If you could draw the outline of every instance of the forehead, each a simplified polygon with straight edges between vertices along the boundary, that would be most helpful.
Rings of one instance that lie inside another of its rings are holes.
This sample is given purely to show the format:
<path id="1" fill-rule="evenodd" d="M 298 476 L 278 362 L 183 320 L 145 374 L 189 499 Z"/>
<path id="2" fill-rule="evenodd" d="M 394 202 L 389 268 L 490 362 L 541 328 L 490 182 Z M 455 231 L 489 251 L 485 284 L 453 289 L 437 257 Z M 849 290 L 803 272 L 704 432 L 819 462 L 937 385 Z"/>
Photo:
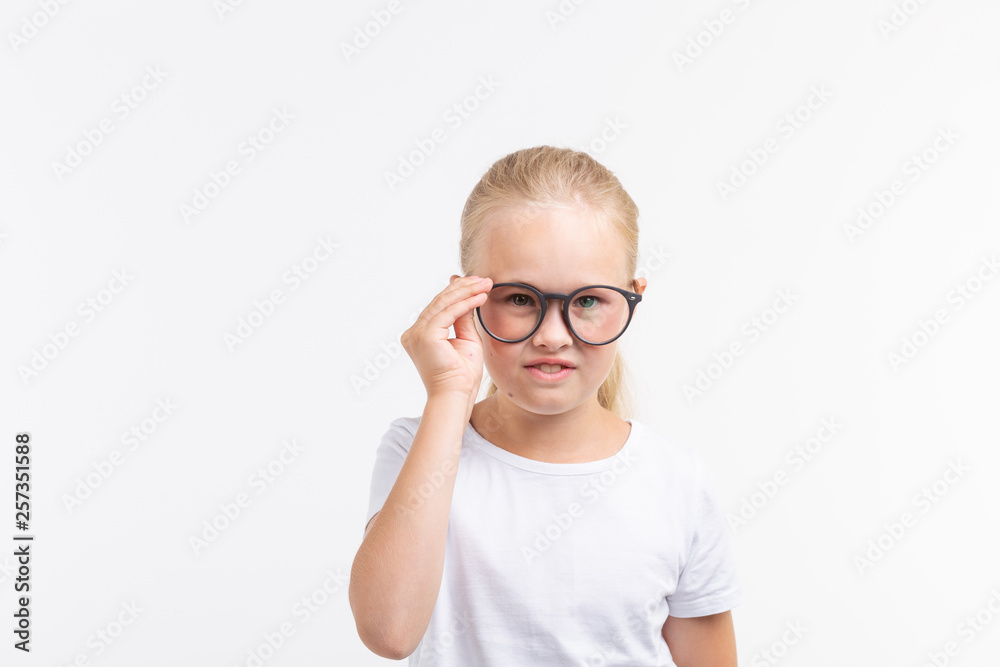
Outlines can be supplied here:
<path id="1" fill-rule="evenodd" d="M 588 284 L 615 284 L 621 281 L 625 272 L 625 258 L 621 243 L 598 214 L 589 207 L 579 205 L 563 208 L 524 206 L 505 207 L 492 216 L 487 227 L 483 259 L 479 274 L 493 278 L 494 282 L 524 282 L 544 291 L 569 290 Z"/>

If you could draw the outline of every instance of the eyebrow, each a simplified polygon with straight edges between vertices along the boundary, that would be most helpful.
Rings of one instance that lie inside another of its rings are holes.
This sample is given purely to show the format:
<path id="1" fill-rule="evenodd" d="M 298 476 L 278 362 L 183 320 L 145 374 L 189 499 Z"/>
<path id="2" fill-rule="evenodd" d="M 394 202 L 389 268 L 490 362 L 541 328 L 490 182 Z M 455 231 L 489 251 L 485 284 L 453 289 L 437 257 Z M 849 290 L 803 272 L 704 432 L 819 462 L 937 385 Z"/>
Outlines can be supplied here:
<path id="1" fill-rule="evenodd" d="M 529 285 L 537 289 L 542 292 L 552 292 L 549 290 L 544 290 L 526 280 L 514 278 L 507 280 L 496 280 L 494 284 L 501 283 L 521 283 Z M 613 284 L 609 283 L 595 281 L 579 283 L 578 285 L 570 290 L 568 291 L 572 291 L 581 287 L 595 285 Z"/>

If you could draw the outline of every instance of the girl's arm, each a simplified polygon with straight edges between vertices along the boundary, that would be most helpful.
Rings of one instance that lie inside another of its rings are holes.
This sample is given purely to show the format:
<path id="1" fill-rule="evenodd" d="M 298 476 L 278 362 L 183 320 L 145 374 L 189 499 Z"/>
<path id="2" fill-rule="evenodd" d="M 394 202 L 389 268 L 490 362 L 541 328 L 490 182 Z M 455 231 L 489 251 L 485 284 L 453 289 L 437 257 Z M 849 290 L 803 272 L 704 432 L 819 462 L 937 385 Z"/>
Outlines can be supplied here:
<path id="1" fill-rule="evenodd" d="M 412 654 L 428 627 L 441 585 L 450 509 L 463 435 L 471 412 L 469 398 L 458 393 L 429 396 L 413 441 L 395 482 L 382 508 L 374 517 L 353 562 L 349 587 L 349 600 L 360 637 L 369 650 L 385 658 L 400 660 Z M 429 497 L 425 497 L 427 486 L 437 489 Z M 425 494 L 417 493 L 422 485 Z"/>
<path id="2" fill-rule="evenodd" d="M 685 618 L 668 616 L 662 630 L 662 635 L 670 650 L 674 663 L 679 667 L 737 667 L 736 642 L 731 610 L 707 616 Z"/>
<path id="3" fill-rule="evenodd" d="M 483 371 L 482 343 L 473 319 L 473 310 L 484 303 L 492 282 L 487 278 L 451 276 L 449 286 L 436 295 L 410 328 L 401 334 L 400 343 L 413 361 L 427 391 L 427 401 L 410 448 L 384 504 L 371 521 L 353 563 L 349 587 L 349 601 L 362 643 L 379 656 L 399 660 L 413 653 L 428 628 L 442 580 L 450 510 L 463 439 L 481 383 Z M 453 324 L 456 338 L 449 338 L 449 329 Z M 428 498 L 426 488 L 433 489 Z"/>

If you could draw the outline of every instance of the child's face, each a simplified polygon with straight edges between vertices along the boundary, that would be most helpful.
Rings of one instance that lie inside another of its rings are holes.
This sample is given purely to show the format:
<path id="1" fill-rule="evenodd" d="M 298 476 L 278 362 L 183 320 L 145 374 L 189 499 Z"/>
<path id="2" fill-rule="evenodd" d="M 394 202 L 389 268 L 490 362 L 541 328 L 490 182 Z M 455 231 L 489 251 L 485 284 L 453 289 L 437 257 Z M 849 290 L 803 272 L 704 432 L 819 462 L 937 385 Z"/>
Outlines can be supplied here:
<path id="1" fill-rule="evenodd" d="M 507 207 L 490 223 L 483 264 L 474 268 L 474 275 L 491 278 L 494 284 L 504 282 L 523 282 L 545 293 L 569 293 L 586 285 L 610 285 L 641 293 L 645 287 L 645 278 L 632 283 L 625 273 L 625 261 L 619 243 L 587 207 L 560 208 Z M 574 337 L 563 318 L 561 300 L 550 300 L 543 322 L 531 337 L 517 343 L 506 343 L 496 340 L 484 331 L 477 317 L 473 318 L 483 343 L 484 363 L 503 400 L 509 400 L 526 410 L 540 414 L 560 414 L 591 401 L 597 404 L 596 392 L 609 373 L 614 361 L 618 341 L 603 345 L 589 345 Z M 576 367 L 566 378 L 559 380 L 542 379 L 526 367 L 540 358 L 563 359 Z"/>

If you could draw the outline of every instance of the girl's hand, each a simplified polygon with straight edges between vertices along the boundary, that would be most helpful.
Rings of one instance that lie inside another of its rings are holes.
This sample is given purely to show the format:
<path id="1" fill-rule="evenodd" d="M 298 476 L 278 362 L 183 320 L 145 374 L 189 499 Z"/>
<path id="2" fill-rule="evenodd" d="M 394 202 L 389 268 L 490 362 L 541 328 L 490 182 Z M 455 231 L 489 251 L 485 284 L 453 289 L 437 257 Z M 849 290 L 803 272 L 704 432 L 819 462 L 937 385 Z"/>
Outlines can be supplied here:
<path id="1" fill-rule="evenodd" d="M 428 397 L 455 393 L 468 398 L 471 405 L 478 395 L 483 373 L 483 359 L 482 342 L 474 323 L 474 309 L 484 303 L 492 282 L 488 277 L 482 284 L 476 277 L 461 277 L 453 275 L 450 283 L 443 291 L 436 295 L 410 328 L 403 332 L 400 342 L 414 364 L 425 386 Z M 449 339 L 449 329 L 453 325 L 457 337 Z"/>

